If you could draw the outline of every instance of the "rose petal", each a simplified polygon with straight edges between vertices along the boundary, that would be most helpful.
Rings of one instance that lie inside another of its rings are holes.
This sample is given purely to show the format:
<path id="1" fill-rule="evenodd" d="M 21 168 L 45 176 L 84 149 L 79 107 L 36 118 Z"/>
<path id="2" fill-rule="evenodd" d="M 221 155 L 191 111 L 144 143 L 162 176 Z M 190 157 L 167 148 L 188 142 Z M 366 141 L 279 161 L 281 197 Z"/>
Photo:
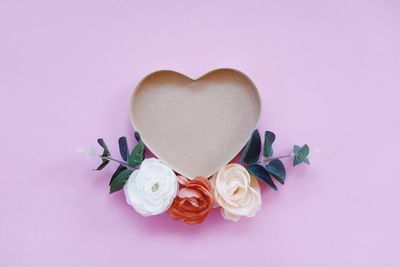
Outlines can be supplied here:
<path id="1" fill-rule="evenodd" d="M 221 214 L 224 219 L 229 220 L 236 222 L 240 220 L 240 216 L 239 216 L 232 214 L 221 208 Z"/>
<path id="2" fill-rule="evenodd" d="M 178 193 L 178 197 L 183 198 L 190 198 L 194 197 L 199 198 L 201 195 L 195 190 L 187 188 L 183 188 L 181 189 L 180 189 Z"/>
<path id="3" fill-rule="evenodd" d="M 186 178 L 186 177 L 179 175 L 177 175 L 177 179 L 178 181 L 181 185 L 185 185 L 189 183 L 189 179 Z"/>

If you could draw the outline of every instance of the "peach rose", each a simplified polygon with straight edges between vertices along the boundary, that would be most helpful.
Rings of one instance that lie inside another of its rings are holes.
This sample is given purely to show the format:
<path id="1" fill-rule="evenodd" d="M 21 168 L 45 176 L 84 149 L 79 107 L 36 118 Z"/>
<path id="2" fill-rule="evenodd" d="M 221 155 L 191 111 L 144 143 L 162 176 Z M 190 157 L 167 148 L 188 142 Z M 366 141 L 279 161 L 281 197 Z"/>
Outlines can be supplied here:
<path id="1" fill-rule="evenodd" d="M 215 201 L 221 206 L 221 212 L 223 217 L 228 220 L 238 221 L 241 216 L 252 217 L 261 209 L 261 196 L 259 184 L 256 177 L 252 176 L 241 164 L 231 163 L 220 169 L 211 179 Z"/>
<path id="2" fill-rule="evenodd" d="M 171 206 L 168 210 L 169 215 L 176 220 L 182 220 L 188 224 L 198 224 L 204 221 L 210 212 L 212 208 L 213 204 L 213 198 L 211 186 L 210 182 L 205 178 L 199 176 L 192 180 L 188 180 L 188 179 L 182 176 L 178 176 L 178 180 L 180 184 L 180 188 L 177 195 L 174 200 Z"/>

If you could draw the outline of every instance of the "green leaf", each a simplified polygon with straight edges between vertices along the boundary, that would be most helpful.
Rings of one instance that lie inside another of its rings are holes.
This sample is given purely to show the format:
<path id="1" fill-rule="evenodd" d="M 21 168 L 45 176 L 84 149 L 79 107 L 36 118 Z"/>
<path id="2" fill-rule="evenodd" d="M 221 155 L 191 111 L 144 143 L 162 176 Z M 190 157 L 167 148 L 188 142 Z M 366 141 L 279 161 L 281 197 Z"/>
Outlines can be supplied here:
<path id="1" fill-rule="evenodd" d="M 99 171 L 103 169 L 109 162 L 109 160 L 103 159 L 103 161 L 95 170 Z"/>
<path id="2" fill-rule="evenodd" d="M 260 180 L 269 185 L 273 190 L 277 191 L 278 189 L 274 182 L 269 174 L 263 166 L 256 164 L 258 165 L 251 165 L 246 167 L 246 168 L 249 172 L 255 176 Z"/>
<path id="3" fill-rule="evenodd" d="M 293 152 L 296 153 L 301 149 L 301 147 L 297 145 L 294 145 L 293 148 Z"/>
<path id="4" fill-rule="evenodd" d="M 99 138 L 97 141 L 102 148 L 103 148 L 103 152 L 101 156 L 104 157 L 110 156 L 110 153 L 108 148 L 106 144 L 102 138 Z"/>
<path id="5" fill-rule="evenodd" d="M 124 169 L 126 170 L 121 171 L 113 180 L 110 186 L 110 194 L 120 190 L 122 189 L 129 177 L 132 172 L 132 170 L 128 169 Z"/>
<path id="6" fill-rule="evenodd" d="M 295 145 L 293 148 L 294 153 L 293 160 L 293 166 L 295 166 L 304 162 L 307 160 L 308 161 L 307 157 L 309 154 L 309 148 L 307 144 L 304 145 L 304 146 L 299 149 L 299 148 L 300 147 Z"/>
<path id="7" fill-rule="evenodd" d="M 109 185 L 111 185 L 111 184 L 115 178 L 116 178 L 118 174 L 122 172 L 123 170 L 128 169 L 124 166 L 120 165 L 118 167 L 112 176 L 110 180 Z"/>
<path id="8" fill-rule="evenodd" d="M 143 161 L 144 157 L 144 144 L 141 139 L 140 139 L 139 143 L 135 146 L 131 153 L 128 157 L 127 162 L 130 167 L 134 167 L 138 165 Z"/>
<path id="9" fill-rule="evenodd" d="M 261 140 L 260 135 L 258 130 L 257 129 L 253 131 L 253 132 L 250 139 L 246 145 L 246 146 L 241 156 L 240 162 L 241 164 L 245 163 L 249 165 L 254 164 L 258 161 L 260 155 L 261 147 Z"/>
<path id="10" fill-rule="evenodd" d="M 285 181 L 286 176 L 286 172 L 285 167 L 281 160 L 277 159 L 274 159 L 267 164 L 265 168 L 267 172 L 273 176 L 277 181 L 283 185 Z"/>
<path id="11" fill-rule="evenodd" d="M 273 152 L 272 145 L 275 140 L 275 134 L 273 132 L 267 131 L 265 132 L 264 145 L 264 150 L 263 155 L 266 157 L 268 157 L 272 156 Z"/>
<path id="12" fill-rule="evenodd" d="M 140 136 L 139 132 L 135 131 L 134 134 L 134 136 L 137 142 L 139 142 L 141 140 L 141 136 Z"/>
<path id="13" fill-rule="evenodd" d="M 127 161 L 128 153 L 129 153 L 128 150 L 128 146 L 126 137 L 122 136 L 124 137 L 120 137 L 119 140 L 118 139 L 120 153 L 123 160 Z"/>

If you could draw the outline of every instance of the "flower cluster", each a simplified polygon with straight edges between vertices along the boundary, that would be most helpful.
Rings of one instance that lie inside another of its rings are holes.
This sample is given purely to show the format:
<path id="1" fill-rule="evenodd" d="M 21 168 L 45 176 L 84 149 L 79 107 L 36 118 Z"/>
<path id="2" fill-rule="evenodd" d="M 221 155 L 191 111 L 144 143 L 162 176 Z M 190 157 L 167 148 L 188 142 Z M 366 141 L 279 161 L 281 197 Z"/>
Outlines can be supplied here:
<path id="1" fill-rule="evenodd" d="M 144 216 L 157 215 L 167 211 L 172 218 L 176 220 L 182 220 L 188 224 L 197 224 L 203 222 L 207 217 L 215 203 L 220 206 L 222 215 L 226 219 L 236 221 L 242 216 L 251 217 L 255 215 L 261 208 L 261 197 L 259 184 L 256 178 L 250 174 L 241 164 L 232 163 L 225 166 L 209 180 L 209 179 L 200 176 L 190 180 L 187 178 L 176 174 L 171 169 L 156 158 L 150 158 L 144 160 L 141 165 L 140 169 L 134 171 L 125 183 L 124 190 L 127 202 L 130 205 L 139 213 Z"/>
<path id="2" fill-rule="evenodd" d="M 261 150 L 261 140 L 258 130 L 255 130 L 242 153 L 240 163 L 230 163 L 224 166 L 211 177 L 185 177 L 175 173 L 171 168 L 159 160 L 153 157 L 145 159 L 145 146 L 138 133 L 134 133 L 138 143 L 132 151 L 128 153 L 126 137 L 120 137 L 119 142 L 121 156 L 124 161 L 117 160 L 111 157 L 110 153 L 103 139 L 98 139 L 98 143 L 102 146 L 103 152 L 100 156 L 103 163 L 95 170 L 101 170 L 111 161 L 115 161 L 120 164 L 110 180 L 110 194 L 123 189 L 127 202 L 131 206 L 140 214 L 144 216 L 152 216 L 166 212 L 175 220 L 180 220 L 188 224 L 198 224 L 203 222 L 210 213 L 213 207 L 220 207 L 222 217 L 228 220 L 237 221 L 242 217 L 253 217 L 261 209 L 262 201 L 259 180 L 276 190 L 278 190 L 272 178 L 282 184 L 284 183 L 286 174 L 285 167 L 279 158 L 292 157 L 294 166 L 303 163 L 309 164 L 309 149 L 307 145 L 293 147 L 293 153 L 273 158 L 272 153 L 272 145 L 276 136 L 271 132 L 265 132 L 263 160 L 259 161 Z"/>

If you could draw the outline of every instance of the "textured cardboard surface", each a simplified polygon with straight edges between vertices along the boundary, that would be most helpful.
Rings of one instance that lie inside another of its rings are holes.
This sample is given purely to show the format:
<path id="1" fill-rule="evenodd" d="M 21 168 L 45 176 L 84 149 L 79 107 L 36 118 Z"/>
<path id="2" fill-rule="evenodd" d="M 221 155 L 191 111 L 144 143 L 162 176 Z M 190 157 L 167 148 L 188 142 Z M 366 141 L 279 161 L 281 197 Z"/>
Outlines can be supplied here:
<path id="1" fill-rule="evenodd" d="M 191 179 L 199 175 L 209 177 L 221 167 L 234 158 L 245 144 L 256 126 L 261 112 L 261 102 L 257 89 L 248 77 L 239 71 L 231 69 L 219 69 L 210 72 L 195 80 L 174 71 L 160 71 L 150 74 L 141 81 L 132 95 L 130 109 L 131 119 L 134 129 L 140 133 L 145 144 L 157 157 L 177 172 Z"/>

